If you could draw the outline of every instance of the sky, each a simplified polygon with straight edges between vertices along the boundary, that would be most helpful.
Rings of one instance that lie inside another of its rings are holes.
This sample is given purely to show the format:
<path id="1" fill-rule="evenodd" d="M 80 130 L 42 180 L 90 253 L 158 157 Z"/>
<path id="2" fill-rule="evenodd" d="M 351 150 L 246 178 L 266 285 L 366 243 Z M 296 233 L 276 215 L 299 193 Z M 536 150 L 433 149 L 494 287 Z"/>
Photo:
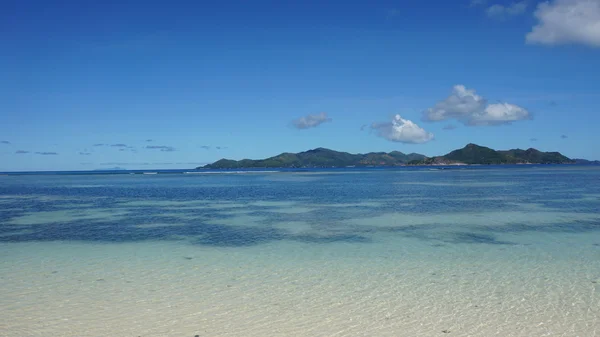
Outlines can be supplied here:
<path id="1" fill-rule="evenodd" d="M 297 152 L 319 147 L 354 153 L 395 150 L 435 156 L 474 143 L 496 149 L 529 148 L 560 152 L 572 158 L 600 159 L 600 116 L 597 102 L 600 98 L 600 0 L 503 1 L 495 0 L 311 1 L 86 1 L 4 0 L 0 7 L 0 171 L 89 170 L 108 168 L 191 168 L 220 159 L 264 158 L 284 152 Z"/>

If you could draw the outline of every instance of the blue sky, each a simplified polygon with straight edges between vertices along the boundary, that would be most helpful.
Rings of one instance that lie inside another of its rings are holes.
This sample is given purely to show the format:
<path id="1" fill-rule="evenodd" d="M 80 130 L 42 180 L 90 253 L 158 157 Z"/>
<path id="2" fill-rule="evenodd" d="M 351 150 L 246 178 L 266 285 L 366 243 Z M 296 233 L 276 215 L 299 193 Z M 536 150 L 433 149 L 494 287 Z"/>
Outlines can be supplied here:
<path id="1" fill-rule="evenodd" d="M 187 168 L 224 158 L 258 158 L 321 147 L 350 152 L 398 151 L 440 155 L 472 142 L 498 149 L 535 147 L 542 150 L 560 151 L 567 156 L 600 159 L 600 116 L 597 105 L 600 91 L 600 0 L 552 0 L 544 4 L 533 1 L 365 1 L 345 3 L 330 1 L 197 1 L 150 2 L 146 1 L 8 1 L 0 7 L 0 69 L 0 171 L 25 170 L 82 170 L 115 167 Z"/>

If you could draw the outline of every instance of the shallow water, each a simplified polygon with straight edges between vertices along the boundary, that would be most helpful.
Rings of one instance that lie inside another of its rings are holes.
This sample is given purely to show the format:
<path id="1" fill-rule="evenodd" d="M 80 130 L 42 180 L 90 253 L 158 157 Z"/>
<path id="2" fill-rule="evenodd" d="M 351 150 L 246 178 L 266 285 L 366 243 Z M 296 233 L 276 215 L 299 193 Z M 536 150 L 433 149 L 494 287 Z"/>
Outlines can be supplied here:
<path id="1" fill-rule="evenodd" d="M 553 167 L 495 168 L 471 170 L 403 170 L 327 171 L 210 175 L 2 176 L 0 180 L 0 336 L 506 336 L 600 336 L 600 170 L 596 167 Z"/>

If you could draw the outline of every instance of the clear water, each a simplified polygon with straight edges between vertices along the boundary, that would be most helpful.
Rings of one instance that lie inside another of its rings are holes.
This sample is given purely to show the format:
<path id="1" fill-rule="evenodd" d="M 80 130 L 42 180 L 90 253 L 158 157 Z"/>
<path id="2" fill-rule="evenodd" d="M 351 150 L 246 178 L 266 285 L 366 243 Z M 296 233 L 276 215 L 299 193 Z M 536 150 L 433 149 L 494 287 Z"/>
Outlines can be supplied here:
<path id="1" fill-rule="evenodd" d="M 0 336 L 471 336 L 600 336 L 600 168 L 570 166 L 526 168 L 490 168 L 470 170 L 353 170 L 228 174 L 0 176 Z"/>

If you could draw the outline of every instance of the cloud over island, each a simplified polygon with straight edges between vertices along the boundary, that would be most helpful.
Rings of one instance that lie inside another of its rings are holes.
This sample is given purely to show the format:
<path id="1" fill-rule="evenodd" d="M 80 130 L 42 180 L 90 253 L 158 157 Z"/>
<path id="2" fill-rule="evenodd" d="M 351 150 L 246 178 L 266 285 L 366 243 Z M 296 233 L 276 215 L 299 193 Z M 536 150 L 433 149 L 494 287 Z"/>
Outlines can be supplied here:
<path id="1" fill-rule="evenodd" d="M 319 114 L 310 114 L 306 116 L 301 117 L 292 121 L 292 125 L 298 129 L 304 129 L 313 128 L 327 122 L 332 122 L 332 119 L 327 116 L 327 113 L 323 112 Z"/>
<path id="2" fill-rule="evenodd" d="M 404 119 L 398 114 L 394 116 L 391 122 L 375 123 L 371 124 L 371 129 L 376 131 L 378 136 L 390 141 L 413 144 L 419 144 L 431 141 L 435 136 L 431 133 L 426 131 L 410 120 Z"/>
<path id="3" fill-rule="evenodd" d="M 487 99 L 476 94 L 475 90 L 466 88 L 464 85 L 454 85 L 451 95 L 435 104 L 433 107 L 423 111 L 423 120 L 431 122 L 442 121 L 454 119 L 466 125 L 473 126 L 483 126 L 509 124 L 516 121 L 532 119 L 531 115 L 528 110 L 517 105 L 505 102 L 488 104 Z"/>

